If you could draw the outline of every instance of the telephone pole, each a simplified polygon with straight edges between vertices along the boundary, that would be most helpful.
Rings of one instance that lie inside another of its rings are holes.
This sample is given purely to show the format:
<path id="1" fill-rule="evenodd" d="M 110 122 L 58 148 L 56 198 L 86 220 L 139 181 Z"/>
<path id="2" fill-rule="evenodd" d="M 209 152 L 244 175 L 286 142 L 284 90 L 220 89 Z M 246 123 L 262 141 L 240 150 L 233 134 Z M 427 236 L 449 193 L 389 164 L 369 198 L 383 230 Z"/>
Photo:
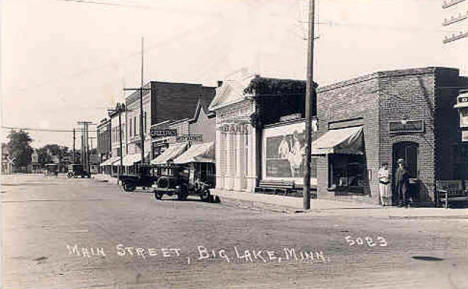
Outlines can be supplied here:
<path id="1" fill-rule="evenodd" d="M 303 208 L 306 210 L 310 209 L 310 199 L 311 193 L 310 193 L 311 163 L 311 156 L 312 152 L 311 148 L 312 144 L 312 117 L 316 95 L 316 91 L 315 90 L 316 86 L 313 80 L 314 48 L 314 20 L 315 0 L 309 0 L 309 20 L 308 43 L 307 68 L 306 88 L 305 111 L 305 116 L 306 120 L 305 127 L 306 138 L 305 155 L 305 171 L 303 193 Z"/>
<path id="2" fill-rule="evenodd" d="M 75 164 L 75 142 L 76 138 L 75 133 L 75 128 L 73 128 L 73 162 L 71 163 Z"/>
<path id="3" fill-rule="evenodd" d="M 81 137 L 82 141 L 81 146 L 81 163 L 84 169 L 88 172 L 90 172 L 89 145 L 89 131 L 88 127 L 94 123 L 87 121 L 79 121 L 78 124 L 82 126 L 81 130 L 82 134 Z"/>
<path id="4" fill-rule="evenodd" d="M 149 91 L 152 89 L 150 88 L 144 88 L 144 79 L 143 75 L 144 71 L 144 39 L 142 36 L 141 41 L 141 80 L 140 87 L 138 88 L 124 88 L 124 91 L 134 91 L 139 90 L 140 94 L 140 100 L 139 98 L 140 106 L 140 129 L 141 151 L 141 164 L 143 164 L 145 159 L 144 158 L 144 142 L 145 138 L 144 131 L 144 124 L 143 115 L 144 117 L 143 108 L 143 91 Z"/>

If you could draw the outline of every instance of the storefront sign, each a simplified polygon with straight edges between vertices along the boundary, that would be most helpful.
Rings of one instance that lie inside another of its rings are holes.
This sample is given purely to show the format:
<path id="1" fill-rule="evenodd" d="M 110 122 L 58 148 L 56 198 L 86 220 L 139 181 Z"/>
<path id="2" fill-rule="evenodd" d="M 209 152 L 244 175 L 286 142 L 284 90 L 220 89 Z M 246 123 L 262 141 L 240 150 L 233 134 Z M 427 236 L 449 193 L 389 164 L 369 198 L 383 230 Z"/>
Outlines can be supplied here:
<path id="1" fill-rule="evenodd" d="M 202 142 L 203 140 L 203 136 L 201 135 L 181 135 L 183 136 L 179 136 L 176 138 L 176 142 L 185 142 L 189 141 Z"/>
<path id="2" fill-rule="evenodd" d="M 225 133 L 242 134 L 249 134 L 249 129 L 248 125 L 244 124 L 224 124 L 218 128 L 221 132 Z"/>
<path id="3" fill-rule="evenodd" d="M 150 133 L 151 137 L 164 137 L 173 136 L 177 136 L 177 130 L 175 129 L 163 129 L 151 128 Z"/>
<path id="4" fill-rule="evenodd" d="M 424 132 L 424 121 L 422 120 L 402 120 L 400 121 L 390 121 L 389 123 L 389 127 L 390 133 L 409 133 Z"/>

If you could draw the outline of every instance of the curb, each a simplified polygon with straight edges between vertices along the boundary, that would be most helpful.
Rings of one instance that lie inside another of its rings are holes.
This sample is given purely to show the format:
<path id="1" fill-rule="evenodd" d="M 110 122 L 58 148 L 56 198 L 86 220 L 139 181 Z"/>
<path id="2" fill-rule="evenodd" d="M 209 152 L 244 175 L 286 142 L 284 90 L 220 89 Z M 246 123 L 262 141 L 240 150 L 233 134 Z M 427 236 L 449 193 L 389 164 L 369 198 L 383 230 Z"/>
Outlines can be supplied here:
<path id="1" fill-rule="evenodd" d="M 257 211 L 266 211 L 276 213 L 320 217 L 338 217 L 342 216 L 357 217 L 367 217 L 398 220 L 407 220 L 424 219 L 428 220 L 435 219 L 457 219 L 459 220 L 468 219 L 468 214 L 454 215 L 417 215 L 413 216 L 409 215 L 397 215 L 390 213 L 385 214 L 383 209 L 370 209 L 365 208 L 361 209 L 318 209 L 310 211 L 304 211 L 303 209 L 267 203 L 259 201 L 250 201 L 226 197 L 221 197 L 221 204 L 222 204 L 228 207 L 233 207 Z M 380 212 L 376 214 L 369 213 L 376 210 Z M 354 213 L 359 211 L 364 213 Z"/>

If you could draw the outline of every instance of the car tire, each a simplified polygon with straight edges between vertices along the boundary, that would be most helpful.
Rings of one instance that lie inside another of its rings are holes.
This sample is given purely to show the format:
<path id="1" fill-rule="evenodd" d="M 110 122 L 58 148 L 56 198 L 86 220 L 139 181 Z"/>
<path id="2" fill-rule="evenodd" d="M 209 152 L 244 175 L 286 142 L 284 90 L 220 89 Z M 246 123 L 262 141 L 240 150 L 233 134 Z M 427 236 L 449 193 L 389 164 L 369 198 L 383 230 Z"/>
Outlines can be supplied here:
<path id="1" fill-rule="evenodd" d="M 69 172 L 68 174 L 67 172 L 67 178 L 72 178 L 73 177 L 73 173 Z"/>
<path id="2" fill-rule="evenodd" d="M 155 197 L 157 200 L 161 200 L 163 196 L 164 193 L 161 191 L 156 190 L 154 191 Z"/>
<path id="3" fill-rule="evenodd" d="M 135 190 L 136 189 L 136 185 L 134 183 L 130 182 L 124 182 L 123 185 L 124 191 L 129 192 L 131 192 Z"/>
<path id="4" fill-rule="evenodd" d="M 205 190 L 203 191 L 202 191 L 200 195 L 200 199 L 205 202 L 209 202 L 211 198 L 211 196 L 209 190 Z"/>
<path id="5" fill-rule="evenodd" d="M 162 178 L 159 178 L 157 182 L 156 181 L 158 188 L 162 188 L 166 189 L 169 188 L 169 183 L 170 183 L 169 179 L 165 177 L 160 177 Z"/>

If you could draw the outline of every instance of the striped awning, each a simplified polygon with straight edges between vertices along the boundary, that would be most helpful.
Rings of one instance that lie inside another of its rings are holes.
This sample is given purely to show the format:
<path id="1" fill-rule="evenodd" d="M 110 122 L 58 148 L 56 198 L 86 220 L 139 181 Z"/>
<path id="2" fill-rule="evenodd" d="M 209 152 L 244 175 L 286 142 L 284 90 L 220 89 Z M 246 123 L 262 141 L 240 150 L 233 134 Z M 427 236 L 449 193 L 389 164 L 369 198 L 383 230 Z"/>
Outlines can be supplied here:
<path id="1" fill-rule="evenodd" d="M 102 166 L 100 167 L 107 166 L 117 165 L 119 164 L 114 164 L 119 161 L 120 161 L 120 157 L 116 156 L 114 157 L 112 157 L 108 159 L 99 165 Z"/>
<path id="2" fill-rule="evenodd" d="M 336 129 L 330 130 L 312 143 L 312 155 L 340 154 L 363 154 L 363 131 L 362 127 L 350 127 L 348 128 Z"/>
<path id="3" fill-rule="evenodd" d="M 150 164 L 157 165 L 165 164 L 168 160 L 177 158 L 180 155 L 187 149 L 187 143 L 180 143 L 176 144 L 172 144 L 161 154 L 150 162 L 152 163 Z"/>
<path id="4" fill-rule="evenodd" d="M 215 163 L 215 149 L 214 142 L 207 142 L 209 143 L 194 144 L 186 151 L 174 160 L 174 163 L 178 164 L 182 164 L 194 162 L 207 163 Z"/>

